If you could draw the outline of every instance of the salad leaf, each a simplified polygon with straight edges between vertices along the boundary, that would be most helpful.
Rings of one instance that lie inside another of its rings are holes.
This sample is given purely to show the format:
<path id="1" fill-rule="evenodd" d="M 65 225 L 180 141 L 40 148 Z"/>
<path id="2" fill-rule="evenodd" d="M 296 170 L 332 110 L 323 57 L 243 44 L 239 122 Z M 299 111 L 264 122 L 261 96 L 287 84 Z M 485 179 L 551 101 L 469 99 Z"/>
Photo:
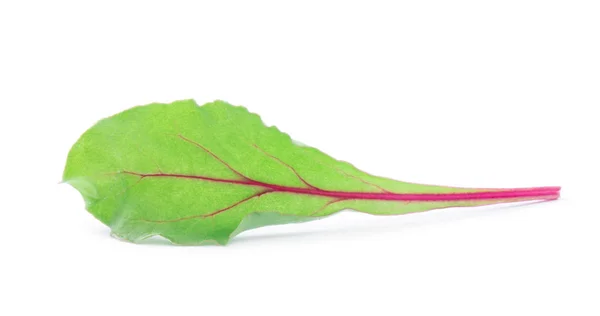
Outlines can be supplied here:
<path id="1" fill-rule="evenodd" d="M 336 160 L 315 148 L 299 145 L 275 127 L 266 127 L 257 114 L 250 113 L 247 109 L 218 101 L 199 106 L 192 99 L 165 104 L 158 103 L 136 107 L 100 121 L 81 136 L 69 153 L 63 179 L 79 191 L 85 200 L 87 210 L 109 227 L 116 236 L 134 242 L 159 234 L 176 244 L 199 244 L 209 242 L 224 244 L 241 231 L 268 225 L 299 222 L 322 218 L 346 208 L 376 215 L 404 214 L 441 208 L 473 206 L 531 200 L 550 200 L 559 198 L 559 187 L 512 189 L 474 189 L 414 184 L 371 175 L 361 171 L 348 163 Z"/>

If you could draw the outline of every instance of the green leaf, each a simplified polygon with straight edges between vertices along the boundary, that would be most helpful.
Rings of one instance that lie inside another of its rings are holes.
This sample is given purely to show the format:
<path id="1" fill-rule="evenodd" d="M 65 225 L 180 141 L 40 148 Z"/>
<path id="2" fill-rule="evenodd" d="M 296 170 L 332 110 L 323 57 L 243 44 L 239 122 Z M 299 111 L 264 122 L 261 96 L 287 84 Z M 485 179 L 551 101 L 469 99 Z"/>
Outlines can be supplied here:
<path id="1" fill-rule="evenodd" d="M 199 106 L 191 99 L 167 104 L 152 104 L 133 108 L 101 121 L 84 133 L 70 151 L 64 173 L 64 181 L 76 188 L 83 195 L 88 211 L 111 228 L 114 235 L 133 242 L 157 235 L 179 244 L 198 244 L 206 242 L 225 244 L 235 235 L 242 231 L 267 225 L 301 222 L 321 218 L 346 208 L 377 215 L 404 214 L 448 207 L 471 206 L 530 200 L 549 200 L 558 198 L 560 187 L 517 189 L 471 189 L 413 184 L 370 175 L 345 162 L 336 160 L 314 148 L 298 145 L 286 134 L 273 127 L 265 126 L 258 115 L 250 113 L 244 108 L 217 101 Z"/>

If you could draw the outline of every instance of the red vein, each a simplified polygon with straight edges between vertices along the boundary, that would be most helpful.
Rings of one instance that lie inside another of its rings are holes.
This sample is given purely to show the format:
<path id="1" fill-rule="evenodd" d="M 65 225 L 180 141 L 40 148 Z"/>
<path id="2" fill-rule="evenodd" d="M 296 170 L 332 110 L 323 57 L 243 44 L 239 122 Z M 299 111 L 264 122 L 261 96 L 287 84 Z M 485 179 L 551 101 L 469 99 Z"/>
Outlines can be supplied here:
<path id="1" fill-rule="evenodd" d="M 202 149 L 216 159 L 230 170 L 242 178 L 250 180 L 250 179 L 245 176 L 232 167 L 226 162 L 224 161 L 219 157 L 207 148 L 196 142 L 187 138 L 180 134 L 176 135 L 181 139 L 196 146 L 197 147 Z"/>
<path id="2" fill-rule="evenodd" d="M 325 209 L 329 206 L 336 203 L 344 201 L 350 200 L 352 199 L 342 198 L 340 199 L 334 199 L 329 201 L 320 208 L 312 213 L 311 212 L 311 216 L 317 214 Z"/>
<path id="3" fill-rule="evenodd" d="M 265 191 L 257 193 L 251 196 L 231 205 L 227 207 L 213 212 L 208 214 L 203 215 L 203 217 L 211 217 L 220 213 L 228 210 L 234 207 L 246 202 L 251 199 L 257 198 L 263 195 L 274 192 L 269 190 L 270 191 Z"/>
<path id="4" fill-rule="evenodd" d="M 502 190 L 492 189 L 488 191 L 450 193 L 399 193 L 377 192 L 359 192 L 337 191 L 326 190 L 315 188 L 302 188 L 285 186 L 261 182 L 249 179 L 243 180 L 236 180 L 181 174 L 157 173 L 140 173 L 129 171 L 122 171 L 122 173 L 138 176 L 143 178 L 152 177 L 178 178 L 216 182 L 247 186 L 261 187 L 275 192 L 279 192 L 308 195 L 350 199 L 369 200 L 398 201 L 414 201 L 425 202 L 448 201 L 486 200 L 503 199 L 528 198 L 537 197 L 541 199 L 553 199 L 558 197 L 560 187 L 546 187 L 507 189 Z"/>
<path id="5" fill-rule="evenodd" d="M 391 192 L 378 185 L 365 180 L 359 177 L 349 174 L 342 170 L 334 166 L 332 166 L 333 168 L 334 169 L 339 172 L 348 177 L 350 177 L 360 181 L 364 183 L 375 187 L 379 189 L 384 192 L 391 193 Z"/>
<path id="6" fill-rule="evenodd" d="M 167 222 L 175 222 L 189 219 L 210 217 L 229 210 L 250 200 L 261 196 L 265 194 L 277 192 L 327 197 L 335 198 L 311 214 L 318 213 L 330 205 L 347 200 L 371 200 L 394 201 L 405 201 L 409 203 L 415 201 L 425 202 L 450 201 L 499 200 L 496 202 L 509 202 L 513 199 L 542 199 L 546 200 L 557 199 L 559 195 L 560 187 L 545 187 L 514 189 L 488 189 L 489 191 L 451 193 L 392 193 L 376 185 L 336 169 L 344 174 L 381 189 L 384 192 L 355 192 L 323 190 L 312 185 L 300 176 L 294 168 L 280 159 L 266 152 L 254 144 L 252 145 L 266 155 L 282 164 L 292 171 L 307 187 L 303 188 L 285 186 L 261 182 L 246 177 L 204 146 L 187 138 L 178 133 L 179 138 L 202 149 L 216 159 L 234 173 L 242 178 L 242 180 L 215 178 L 195 175 L 163 173 L 158 165 L 159 173 L 142 173 L 124 170 L 119 172 L 140 177 L 132 187 L 136 185 L 143 179 L 149 177 L 158 177 L 177 178 L 208 181 L 248 186 L 260 187 L 266 190 L 258 192 L 227 207 L 205 214 L 196 215 L 169 220 L 152 221 L 147 219 L 143 221 L 160 223 Z"/>
<path id="7" fill-rule="evenodd" d="M 274 192 L 272 191 L 263 191 L 254 194 L 231 205 L 213 212 L 207 214 L 203 214 L 195 215 L 184 217 L 168 220 L 143 220 L 143 221 L 156 223 L 160 223 L 175 222 L 197 218 L 205 218 L 214 216 L 218 214 L 226 211 L 246 202 L 252 199 L 257 198 L 263 195 Z"/>
<path id="8" fill-rule="evenodd" d="M 318 189 L 318 188 L 314 186 L 309 183 L 301 176 L 298 173 L 294 168 L 280 159 L 268 153 L 261 148 L 255 144 L 253 144 L 253 148 L 254 147 L 261 151 L 262 153 L 275 160 L 282 164 L 292 171 L 301 182 L 302 182 L 308 187 L 319 190 Z"/>
<path id="9" fill-rule="evenodd" d="M 370 185 L 382 191 L 383 192 L 392 193 L 392 192 L 378 185 L 365 180 L 357 176 L 352 175 L 348 173 L 334 165 L 328 165 L 322 162 L 316 161 L 315 162 L 323 166 L 330 168 L 332 168 L 338 172 L 347 177 L 353 178 L 364 183 L 368 185 Z M 305 148 L 307 147 L 302 147 Z"/>

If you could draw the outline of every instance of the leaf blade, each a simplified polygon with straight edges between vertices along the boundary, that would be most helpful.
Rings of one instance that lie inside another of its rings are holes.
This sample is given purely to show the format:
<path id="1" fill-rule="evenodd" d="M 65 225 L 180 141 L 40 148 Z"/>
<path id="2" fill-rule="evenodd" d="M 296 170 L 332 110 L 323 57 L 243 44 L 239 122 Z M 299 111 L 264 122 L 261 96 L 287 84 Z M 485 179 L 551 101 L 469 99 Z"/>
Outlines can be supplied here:
<path id="1" fill-rule="evenodd" d="M 290 137 L 276 128 L 265 126 L 257 115 L 222 101 L 217 101 L 200 106 L 190 99 L 167 104 L 154 104 L 136 107 L 101 121 L 84 133 L 70 151 L 63 180 L 78 189 L 86 201 L 86 208 L 121 238 L 136 241 L 158 234 L 176 243 L 197 244 L 211 239 L 223 244 L 244 228 L 317 219 L 347 208 L 378 215 L 404 214 L 438 208 L 481 205 L 529 200 L 558 198 L 559 187 L 507 190 L 473 189 L 415 184 L 374 176 L 359 170 L 350 164 L 336 160 L 316 149 L 295 144 Z"/>

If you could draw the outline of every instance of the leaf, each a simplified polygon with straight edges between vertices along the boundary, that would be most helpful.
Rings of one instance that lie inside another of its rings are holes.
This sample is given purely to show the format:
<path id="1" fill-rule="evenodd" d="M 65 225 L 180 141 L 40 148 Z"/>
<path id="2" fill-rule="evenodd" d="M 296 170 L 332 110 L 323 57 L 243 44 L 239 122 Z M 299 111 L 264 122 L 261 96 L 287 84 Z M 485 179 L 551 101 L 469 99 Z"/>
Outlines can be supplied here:
<path id="1" fill-rule="evenodd" d="M 257 114 L 219 100 L 199 107 L 192 99 L 167 104 L 152 104 L 133 108 L 101 121 L 84 133 L 70 151 L 64 173 L 64 181 L 76 188 L 83 196 L 88 211 L 112 229 L 113 235 L 134 242 L 159 234 L 176 244 L 197 244 L 215 241 L 223 245 L 241 231 L 268 225 L 307 221 L 322 218 L 346 208 L 376 215 L 403 214 L 450 207 L 459 207 L 532 200 L 558 199 L 560 187 L 519 189 L 473 189 L 413 184 L 370 175 L 355 168 L 351 164 L 333 159 L 315 148 L 299 145 L 275 127 L 266 127 Z"/>

